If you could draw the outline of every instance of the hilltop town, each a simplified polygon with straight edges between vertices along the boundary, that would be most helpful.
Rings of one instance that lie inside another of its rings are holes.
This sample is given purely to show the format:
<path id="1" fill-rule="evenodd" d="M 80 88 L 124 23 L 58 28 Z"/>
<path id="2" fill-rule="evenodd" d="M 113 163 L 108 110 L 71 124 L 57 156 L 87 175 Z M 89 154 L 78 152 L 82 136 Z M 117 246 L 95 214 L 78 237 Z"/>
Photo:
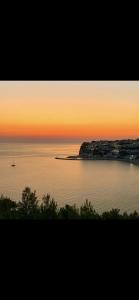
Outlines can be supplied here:
<path id="1" fill-rule="evenodd" d="M 135 163 L 139 163 L 139 139 L 129 139 L 125 140 L 116 140 L 112 141 L 104 140 L 95 141 L 87 142 L 83 142 L 80 148 L 79 153 L 79 157 L 83 159 L 98 159 L 117 160 L 121 160 L 130 161 Z"/>
<path id="2" fill-rule="evenodd" d="M 116 140 L 112 141 L 106 140 L 96 140 L 89 142 L 83 142 L 81 146 L 80 147 L 79 154 L 75 156 L 69 156 L 65 158 L 59 157 L 55 157 L 56 159 L 71 160 L 114 160 L 125 161 L 133 163 L 139 165 L 139 139 L 129 139 L 125 140 Z"/>

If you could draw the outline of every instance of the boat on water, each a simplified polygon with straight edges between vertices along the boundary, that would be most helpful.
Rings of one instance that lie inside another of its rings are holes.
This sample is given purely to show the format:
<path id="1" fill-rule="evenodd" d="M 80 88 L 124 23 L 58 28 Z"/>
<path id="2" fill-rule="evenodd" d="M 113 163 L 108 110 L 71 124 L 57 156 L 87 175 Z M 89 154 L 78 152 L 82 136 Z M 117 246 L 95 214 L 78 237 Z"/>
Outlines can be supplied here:
<path id="1" fill-rule="evenodd" d="M 15 167 L 17 165 L 13 162 L 11 165 L 11 167 Z"/>

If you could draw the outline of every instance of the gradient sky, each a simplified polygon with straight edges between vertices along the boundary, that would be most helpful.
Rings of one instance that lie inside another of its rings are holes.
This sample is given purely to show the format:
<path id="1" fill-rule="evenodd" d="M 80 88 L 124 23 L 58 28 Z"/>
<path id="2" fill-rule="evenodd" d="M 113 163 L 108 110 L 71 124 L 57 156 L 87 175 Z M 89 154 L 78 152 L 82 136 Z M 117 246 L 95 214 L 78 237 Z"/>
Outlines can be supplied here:
<path id="1" fill-rule="evenodd" d="M 134 138 L 139 137 L 139 81 L 62 81 L 0 81 L 0 140 L 6 139 L 9 140 L 17 138 L 23 139 L 26 138 L 32 139 L 71 140 L 113 139 L 118 138 Z"/>

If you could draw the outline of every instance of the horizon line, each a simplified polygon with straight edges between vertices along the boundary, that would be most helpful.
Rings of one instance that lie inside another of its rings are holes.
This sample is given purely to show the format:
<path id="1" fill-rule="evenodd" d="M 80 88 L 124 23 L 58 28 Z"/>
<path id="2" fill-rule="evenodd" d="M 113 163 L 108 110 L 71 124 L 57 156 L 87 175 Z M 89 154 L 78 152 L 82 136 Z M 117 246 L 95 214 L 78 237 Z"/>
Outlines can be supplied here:
<path id="1" fill-rule="evenodd" d="M 127 136 L 129 137 L 124 136 L 120 137 L 102 137 L 98 136 L 100 137 L 82 137 L 76 138 L 78 137 L 68 138 L 53 138 L 31 137 L 0 137 L 0 143 L 10 143 L 21 142 L 26 143 L 24 142 L 31 143 L 68 143 L 77 143 L 93 141 L 110 140 L 110 141 L 119 140 L 135 140 L 139 139 L 139 136 L 134 137 L 132 136 Z"/>

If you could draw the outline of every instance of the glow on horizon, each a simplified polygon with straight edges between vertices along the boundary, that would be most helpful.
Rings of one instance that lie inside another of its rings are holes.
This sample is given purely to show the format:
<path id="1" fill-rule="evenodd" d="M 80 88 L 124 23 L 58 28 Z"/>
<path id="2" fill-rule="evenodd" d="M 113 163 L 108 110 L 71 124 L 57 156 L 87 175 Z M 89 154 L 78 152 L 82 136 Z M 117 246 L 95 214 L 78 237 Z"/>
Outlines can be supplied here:
<path id="1" fill-rule="evenodd" d="M 2 81 L 0 83 L 0 138 L 26 138 L 77 139 L 101 139 L 108 138 L 112 139 L 123 138 L 134 138 L 139 137 L 139 81 L 99 81 L 64 82 L 60 81 L 54 82 L 41 81 L 27 82 L 23 81 L 19 82 L 13 81 L 6 82 Z"/>

